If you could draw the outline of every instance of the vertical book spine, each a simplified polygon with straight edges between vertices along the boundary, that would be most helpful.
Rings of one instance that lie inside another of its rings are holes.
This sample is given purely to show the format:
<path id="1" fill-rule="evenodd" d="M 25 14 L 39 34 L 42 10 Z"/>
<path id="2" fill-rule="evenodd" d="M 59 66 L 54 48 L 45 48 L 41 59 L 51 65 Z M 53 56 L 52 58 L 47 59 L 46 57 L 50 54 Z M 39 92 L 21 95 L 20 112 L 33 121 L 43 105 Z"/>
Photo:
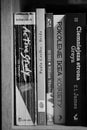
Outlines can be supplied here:
<path id="1" fill-rule="evenodd" d="M 35 73 L 34 56 L 34 48 L 35 44 L 34 42 L 35 22 L 35 13 L 33 12 L 29 12 L 31 13 L 18 13 L 14 14 L 14 55 L 15 73 L 15 100 L 16 104 L 15 102 L 16 121 L 16 125 L 34 125 L 35 121 Z"/>
<path id="2" fill-rule="evenodd" d="M 86 24 L 85 31 L 85 35 L 86 47 L 86 87 L 87 85 L 87 26 Z M 87 86 L 85 92 L 86 90 L 86 127 L 87 125 Z"/>
<path id="3" fill-rule="evenodd" d="M 53 69 L 53 65 L 54 61 L 53 62 L 54 56 L 53 58 L 54 52 L 54 47 L 53 32 L 53 14 L 51 13 L 47 13 L 46 16 L 46 83 L 47 89 L 46 87 L 47 95 L 47 125 L 51 125 L 55 122 L 53 121 L 54 113 L 54 109 L 53 104 L 54 106 L 53 101 L 53 89 L 54 84 L 53 77 L 54 79 L 53 74 L 54 76 L 53 72 L 54 73 Z"/>
<path id="4" fill-rule="evenodd" d="M 59 124 L 64 124 L 65 122 L 65 15 L 55 15 L 53 16 L 54 18 L 54 123 Z"/>
<path id="5" fill-rule="evenodd" d="M 45 9 L 38 9 L 40 8 L 36 9 L 36 15 L 37 31 L 37 85 L 38 101 L 38 125 L 45 125 L 46 123 L 46 81 L 45 77 L 46 79 L 45 75 L 46 77 L 45 70 Z"/>
<path id="6" fill-rule="evenodd" d="M 86 47 L 85 40 L 84 29 L 86 22 L 86 20 L 85 13 L 69 13 L 67 14 L 66 15 L 66 48 L 65 46 L 66 54 L 66 105 L 66 120 L 67 125 L 83 125 L 85 122 L 85 90 L 86 80 L 85 82 L 86 76 L 86 59 L 85 61 L 86 53 Z"/>

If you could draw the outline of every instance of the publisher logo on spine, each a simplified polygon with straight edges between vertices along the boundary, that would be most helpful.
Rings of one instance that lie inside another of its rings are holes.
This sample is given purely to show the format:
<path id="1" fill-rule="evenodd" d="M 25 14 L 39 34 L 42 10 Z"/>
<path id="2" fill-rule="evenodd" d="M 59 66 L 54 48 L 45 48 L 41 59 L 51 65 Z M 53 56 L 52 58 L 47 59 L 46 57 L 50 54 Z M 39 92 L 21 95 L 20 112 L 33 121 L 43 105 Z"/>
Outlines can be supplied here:
<path id="1" fill-rule="evenodd" d="M 61 121 L 63 119 L 62 116 L 63 115 L 58 115 L 58 121 Z"/>
<path id="2" fill-rule="evenodd" d="M 43 101 L 38 101 L 38 111 L 41 112 L 45 112 L 45 102 Z"/>

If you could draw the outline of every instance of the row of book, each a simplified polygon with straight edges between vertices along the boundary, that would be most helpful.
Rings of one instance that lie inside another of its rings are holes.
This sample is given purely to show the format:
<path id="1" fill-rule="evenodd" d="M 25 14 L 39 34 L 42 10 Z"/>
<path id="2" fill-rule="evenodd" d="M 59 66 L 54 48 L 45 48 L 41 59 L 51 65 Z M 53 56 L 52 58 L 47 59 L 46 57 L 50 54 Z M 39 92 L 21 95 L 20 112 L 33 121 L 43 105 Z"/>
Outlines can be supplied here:
<path id="1" fill-rule="evenodd" d="M 87 114 L 86 113 L 86 105 L 87 101 L 86 88 L 86 34 L 86 13 L 73 13 L 59 14 L 47 13 L 44 8 L 36 8 L 36 12 L 18 12 L 14 14 L 14 34 L 13 38 L 14 54 L 14 116 L 14 121 L 15 125 L 23 126 L 24 125 L 52 125 L 56 124 L 71 125 L 83 125 L 87 124 L 86 119 Z"/>

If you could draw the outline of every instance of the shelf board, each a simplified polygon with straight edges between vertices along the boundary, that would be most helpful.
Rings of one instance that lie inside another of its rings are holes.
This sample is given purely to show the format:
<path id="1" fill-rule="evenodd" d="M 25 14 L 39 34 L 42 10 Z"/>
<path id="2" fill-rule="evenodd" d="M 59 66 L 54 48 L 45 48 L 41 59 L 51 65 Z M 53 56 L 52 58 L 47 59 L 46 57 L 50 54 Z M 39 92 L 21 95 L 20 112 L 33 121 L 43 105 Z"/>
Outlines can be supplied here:
<path id="1" fill-rule="evenodd" d="M 66 126 L 58 125 L 55 125 L 51 126 L 25 126 L 27 127 L 23 126 L 17 126 L 13 127 L 13 130 L 87 130 L 87 127 L 77 126 Z"/>

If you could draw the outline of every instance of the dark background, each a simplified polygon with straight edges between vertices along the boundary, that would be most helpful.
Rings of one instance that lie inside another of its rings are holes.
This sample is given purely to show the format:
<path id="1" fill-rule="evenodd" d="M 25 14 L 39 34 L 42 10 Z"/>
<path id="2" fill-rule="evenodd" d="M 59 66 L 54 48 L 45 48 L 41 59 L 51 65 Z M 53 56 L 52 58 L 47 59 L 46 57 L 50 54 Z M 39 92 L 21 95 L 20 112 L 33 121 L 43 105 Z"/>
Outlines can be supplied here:
<path id="1" fill-rule="evenodd" d="M 27 12 L 28 11 L 32 11 L 30 10 L 35 11 L 35 8 L 40 8 L 38 7 L 42 8 L 46 8 L 46 11 L 49 12 L 57 13 L 58 15 L 58 13 L 73 12 L 83 12 L 87 11 L 87 4 L 82 3 L 80 2 L 85 0 L 30 0 L 32 1 L 28 0 L 20 0 L 20 3 L 21 11 Z M 81 3 L 76 2 L 74 1 L 78 1 Z"/>

